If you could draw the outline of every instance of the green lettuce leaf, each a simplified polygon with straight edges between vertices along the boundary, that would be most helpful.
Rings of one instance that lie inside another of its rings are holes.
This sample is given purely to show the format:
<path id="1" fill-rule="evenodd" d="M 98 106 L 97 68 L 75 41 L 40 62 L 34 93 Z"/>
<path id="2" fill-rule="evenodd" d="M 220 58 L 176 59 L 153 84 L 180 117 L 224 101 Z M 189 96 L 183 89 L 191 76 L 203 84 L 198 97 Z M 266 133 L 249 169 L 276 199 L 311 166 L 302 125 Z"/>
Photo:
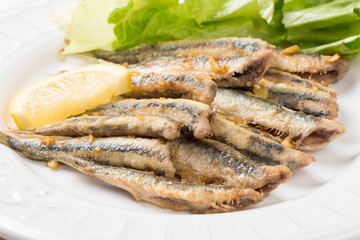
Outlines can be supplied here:
<path id="1" fill-rule="evenodd" d="M 286 29 L 287 28 L 297 27 L 312 28 L 322 28 L 331 26 L 335 23 L 351 22 L 359 16 L 354 13 L 354 9 L 360 7 L 360 2 L 352 0 L 343 0 L 341 1 L 335 1 L 319 5 L 313 7 L 300 9 L 295 11 L 284 11 L 283 19 L 282 21 Z"/>
<path id="2" fill-rule="evenodd" d="M 360 30 L 360 21 L 354 21 L 350 23 L 345 23 L 335 24 L 332 26 L 325 28 L 321 28 L 315 29 L 296 27 L 298 28 L 289 28 L 287 31 L 288 35 L 287 39 L 292 42 L 306 42 L 313 43 L 314 47 L 316 45 L 334 42 L 346 38 L 356 35 L 360 33 L 359 28 Z"/>
<path id="3" fill-rule="evenodd" d="M 77 7 L 73 10 L 72 15 L 67 26 L 63 25 L 62 27 L 67 33 L 66 37 L 70 40 L 70 44 L 65 47 L 64 53 L 68 54 L 71 53 L 84 52 L 99 48 L 108 48 L 116 39 L 113 30 L 115 25 L 107 23 L 107 19 L 110 13 L 117 7 L 124 5 L 126 1 L 120 0 L 108 0 L 104 1 L 92 0 L 82 0 Z"/>
<path id="4" fill-rule="evenodd" d="M 311 0 L 285 0 L 284 3 L 283 11 L 297 10 L 301 9 L 308 8 L 321 5 L 327 3 L 334 2 L 334 0 L 315 0 L 317 1 Z"/>
<path id="5" fill-rule="evenodd" d="M 149 8 L 137 9 L 133 8 L 133 5 L 130 1 L 129 5 L 123 8 L 119 8 L 112 12 L 109 18 L 109 23 L 115 23 L 116 25 L 114 32 L 117 37 L 117 41 L 113 45 L 114 49 L 124 49 L 134 47 L 142 43 L 155 43 L 161 41 L 166 41 L 185 38 L 192 34 L 199 26 L 193 18 L 189 18 L 172 9 L 173 5 L 166 5 L 155 8 Z"/>
<path id="6" fill-rule="evenodd" d="M 240 4 L 235 1 L 221 1 L 217 0 L 209 1 L 214 4 L 207 4 L 208 8 L 204 9 L 199 7 L 202 1 L 197 1 L 189 0 L 182 4 L 175 2 L 170 4 L 153 7 L 147 7 L 139 9 L 134 7 L 135 2 L 130 1 L 126 7 L 116 9 L 111 14 L 108 22 L 116 24 L 114 32 L 117 37 L 117 41 L 113 44 L 113 48 L 117 50 L 135 47 L 141 43 L 155 43 L 161 41 L 166 41 L 182 39 L 214 38 L 236 36 L 246 36 L 260 37 L 264 39 L 269 39 L 268 34 L 268 27 L 265 19 L 261 17 L 259 9 L 255 0 L 245 1 Z M 242 12 L 245 5 L 247 10 L 251 9 L 252 12 L 247 12 L 248 17 Z M 258 17 L 250 17 L 254 15 Z M 202 9 L 202 11 L 197 10 Z"/>
<path id="7" fill-rule="evenodd" d="M 344 55 L 348 55 L 353 56 L 358 53 L 360 52 L 360 35 L 357 35 L 334 42 L 327 44 L 320 45 L 315 47 L 302 49 L 304 50 L 304 51 L 312 53 L 332 54 L 337 53 L 341 53 Z"/>
<path id="8" fill-rule="evenodd" d="M 282 0 L 277 0 L 274 2 L 273 9 L 273 14 L 272 18 L 270 22 L 268 22 L 268 30 L 270 41 L 271 43 L 279 46 L 286 47 L 290 45 L 289 41 L 287 39 L 287 32 L 282 22 L 283 14 L 284 1 Z"/>
<path id="9" fill-rule="evenodd" d="M 264 4 L 260 10 L 257 0 L 236 1 L 234 0 L 225 1 L 215 0 L 206 1 L 198 0 L 187 0 L 183 3 L 173 2 L 169 4 L 158 5 L 156 0 L 148 0 L 147 2 L 150 6 L 144 7 L 140 9 L 134 7 L 136 3 L 131 1 L 126 7 L 116 9 L 111 14 L 109 18 L 109 23 L 117 24 L 113 31 L 117 37 L 117 42 L 113 44 L 113 48 L 117 50 L 134 47 L 142 43 L 155 43 L 160 41 L 164 41 L 184 39 L 209 38 L 215 38 L 231 36 L 245 36 L 259 37 L 269 40 L 267 20 L 271 22 L 274 4 Z"/>
<path id="10" fill-rule="evenodd" d="M 283 9 L 283 16 L 282 23 L 284 24 L 287 34 L 287 40 L 292 43 L 299 45 L 304 51 L 331 54 L 337 53 L 350 56 L 360 52 L 356 43 L 360 32 L 360 22 L 359 13 L 360 1 L 348 0 L 332 0 L 314 1 L 286 0 Z"/>
<path id="11" fill-rule="evenodd" d="M 287 47 L 296 43 L 305 51 L 331 54 L 338 53 L 345 56 L 352 56 L 360 51 L 359 41 L 360 27 L 360 0 L 221 0 L 80 0 L 79 4 L 72 13 L 71 17 L 58 17 L 59 26 L 65 31 L 70 43 L 65 49 L 66 53 L 90 51 L 98 48 L 119 50 L 136 47 L 142 43 L 156 43 L 160 41 L 165 41 L 185 39 L 199 39 L 229 37 L 258 37 L 282 47 Z"/>

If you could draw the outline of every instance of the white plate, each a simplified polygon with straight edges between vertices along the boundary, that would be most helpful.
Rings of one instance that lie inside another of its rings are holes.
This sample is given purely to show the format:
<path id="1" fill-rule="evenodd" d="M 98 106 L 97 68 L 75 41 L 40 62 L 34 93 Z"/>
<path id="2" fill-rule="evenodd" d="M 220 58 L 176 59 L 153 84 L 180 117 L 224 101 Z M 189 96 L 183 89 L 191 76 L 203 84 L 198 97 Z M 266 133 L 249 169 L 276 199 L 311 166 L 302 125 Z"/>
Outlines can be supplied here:
<path id="1" fill-rule="evenodd" d="M 340 106 L 339 121 L 345 124 L 348 130 L 346 134 L 320 151 L 313 153 L 317 158 L 317 162 L 295 174 L 291 180 L 274 191 L 261 203 L 243 211 L 225 214 L 199 215 L 160 209 L 144 202 L 137 202 L 125 192 L 63 166 L 58 171 L 53 171 L 46 167 L 45 163 L 33 161 L 23 158 L 4 146 L 0 146 L 0 237 L 12 239 L 169 239 L 223 239 L 227 238 L 264 239 L 360 239 L 360 174 L 360 159 L 358 155 L 360 151 L 360 108 L 360 62 L 352 62 L 352 69 L 345 79 L 333 86 L 339 91 L 338 102 Z M 2 1 L 0 5 L 0 107 L 1 128 L 5 128 L 12 125 L 8 112 L 9 101 L 16 92 L 30 83 L 59 72 L 88 64 L 84 59 L 77 57 L 69 57 L 63 62 L 58 61 L 57 55 L 59 50 L 63 45 L 63 36 L 48 19 L 47 12 L 63 5 L 64 1 Z"/>

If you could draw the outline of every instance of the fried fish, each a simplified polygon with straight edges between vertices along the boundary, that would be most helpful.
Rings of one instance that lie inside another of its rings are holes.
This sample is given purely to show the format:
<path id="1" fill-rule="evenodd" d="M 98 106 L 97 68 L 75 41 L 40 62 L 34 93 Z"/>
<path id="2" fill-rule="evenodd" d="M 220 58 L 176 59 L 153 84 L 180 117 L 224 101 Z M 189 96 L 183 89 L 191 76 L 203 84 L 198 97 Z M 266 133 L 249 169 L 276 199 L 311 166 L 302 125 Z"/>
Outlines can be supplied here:
<path id="1" fill-rule="evenodd" d="M 137 115 L 142 114 L 161 115 L 170 117 L 184 124 L 183 128 L 193 134 L 197 138 L 202 138 L 210 134 L 210 125 L 209 121 L 211 116 L 211 108 L 207 105 L 203 103 L 185 99 L 167 99 L 120 99 L 100 106 L 94 109 L 87 111 L 86 114 L 91 115 L 99 114 L 105 116 Z"/>
<path id="2" fill-rule="evenodd" d="M 239 56 L 249 57 L 256 53 L 271 51 L 271 56 L 269 63 L 270 67 L 276 69 L 299 75 L 305 78 L 311 79 L 324 84 L 328 84 L 336 81 L 342 78 L 349 70 L 349 66 L 346 60 L 341 58 L 337 55 L 333 56 L 314 54 L 310 54 L 299 51 L 290 51 L 276 47 L 266 42 L 259 39 L 249 38 L 241 38 L 232 37 L 225 38 L 202 40 L 183 40 L 167 42 L 155 44 L 142 45 L 138 48 L 134 49 L 118 51 L 109 51 L 97 50 L 91 53 L 93 56 L 113 62 L 122 63 L 126 62 L 131 63 L 139 63 L 151 57 L 172 56 L 212 56 L 216 58 Z M 246 69 L 256 69 L 252 65 L 248 65 Z"/>
<path id="3" fill-rule="evenodd" d="M 306 114 L 302 112 L 296 112 L 239 90 L 235 89 L 231 89 L 219 88 L 217 95 L 212 104 L 213 109 L 227 116 L 236 118 L 246 122 L 249 126 L 257 129 L 267 136 L 279 142 L 283 142 L 285 139 L 289 141 L 293 147 L 302 150 L 316 150 L 326 145 L 345 132 L 345 128 L 342 124 L 335 121 L 321 118 Z"/>

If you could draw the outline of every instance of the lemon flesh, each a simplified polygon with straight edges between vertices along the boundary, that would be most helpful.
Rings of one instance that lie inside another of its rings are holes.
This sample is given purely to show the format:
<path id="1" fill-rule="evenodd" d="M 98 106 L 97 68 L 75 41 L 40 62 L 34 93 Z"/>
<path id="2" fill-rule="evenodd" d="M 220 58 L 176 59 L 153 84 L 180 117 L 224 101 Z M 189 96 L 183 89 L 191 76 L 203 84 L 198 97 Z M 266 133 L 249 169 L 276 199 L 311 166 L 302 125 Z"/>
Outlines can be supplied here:
<path id="1" fill-rule="evenodd" d="M 102 63 L 84 67 L 74 70 L 67 71 L 35 83 L 22 90 L 14 96 L 10 103 L 10 114 L 19 129 L 27 130 L 38 129 L 47 124 L 51 124 L 59 122 L 72 115 L 80 114 L 86 110 L 93 108 L 108 101 L 115 96 L 131 91 L 131 79 L 128 69 L 121 65 L 106 63 Z"/>

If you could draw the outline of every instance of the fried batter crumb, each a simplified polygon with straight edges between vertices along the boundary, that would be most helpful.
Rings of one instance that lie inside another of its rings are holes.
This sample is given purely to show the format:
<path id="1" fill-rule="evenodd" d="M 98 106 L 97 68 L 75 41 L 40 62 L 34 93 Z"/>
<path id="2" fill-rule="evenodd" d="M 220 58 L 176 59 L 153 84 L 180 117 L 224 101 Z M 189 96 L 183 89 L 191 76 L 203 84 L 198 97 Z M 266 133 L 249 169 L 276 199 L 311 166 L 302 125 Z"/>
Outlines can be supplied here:
<path id="1" fill-rule="evenodd" d="M 60 165 L 58 161 L 54 160 L 50 160 L 47 162 L 47 166 L 51 169 L 54 170 L 59 168 Z"/>
<path id="2" fill-rule="evenodd" d="M 93 134 L 92 136 L 90 133 L 89 138 L 89 143 L 92 144 L 94 140 Z"/>
<path id="3" fill-rule="evenodd" d="M 300 52 L 301 50 L 299 46 L 298 45 L 295 45 L 291 46 L 283 50 L 282 53 L 285 55 L 292 55 Z"/>
<path id="4" fill-rule="evenodd" d="M 42 140 L 42 143 L 46 145 L 48 147 L 53 144 L 55 143 L 55 139 L 54 139 L 50 137 L 46 138 L 48 139 Z"/>

